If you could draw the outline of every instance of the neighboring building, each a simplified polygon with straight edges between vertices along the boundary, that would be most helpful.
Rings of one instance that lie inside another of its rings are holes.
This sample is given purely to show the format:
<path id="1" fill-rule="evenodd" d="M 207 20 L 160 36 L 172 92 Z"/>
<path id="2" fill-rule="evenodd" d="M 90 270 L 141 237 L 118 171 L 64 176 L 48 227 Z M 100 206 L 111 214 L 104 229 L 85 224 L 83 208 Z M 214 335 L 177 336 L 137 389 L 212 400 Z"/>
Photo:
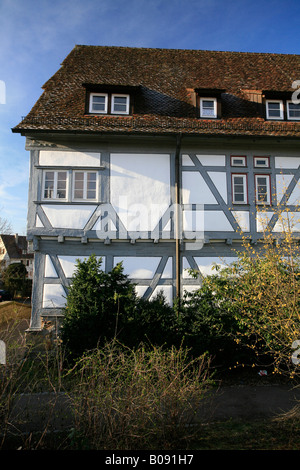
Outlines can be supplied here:
<path id="1" fill-rule="evenodd" d="M 213 263 L 233 260 L 236 256 L 235 249 L 241 246 L 241 229 L 254 245 L 262 238 L 262 218 L 280 235 L 276 205 L 282 200 L 294 214 L 299 210 L 296 200 L 299 194 L 300 156 L 300 105 L 296 99 L 300 81 L 300 56 L 271 54 L 90 46 L 76 46 L 63 62 L 58 72 L 45 83 L 43 94 L 26 117 L 12 131 L 26 137 L 26 148 L 30 153 L 28 236 L 35 253 L 35 263 L 31 330 L 39 329 L 43 318 L 60 316 L 77 258 L 84 258 L 93 253 L 103 258 L 103 266 L 108 271 L 119 261 L 123 260 L 124 270 L 137 285 L 138 294 L 149 298 L 162 289 L 169 303 L 184 290 L 194 289 L 197 282 L 188 275 L 187 268 L 197 268 L 204 274 L 209 272 Z"/>
<path id="2" fill-rule="evenodd" d="M 33 266 L 34 254 L 29 248 L 26 236 L 2 234 L 0 237 L 0 261 L 1 269 L 5 269 L 9 265 L 13 263 L 21 263 L 25 265 L 27 270 L 28 275 L 28 279 L 33 279 Z"/>

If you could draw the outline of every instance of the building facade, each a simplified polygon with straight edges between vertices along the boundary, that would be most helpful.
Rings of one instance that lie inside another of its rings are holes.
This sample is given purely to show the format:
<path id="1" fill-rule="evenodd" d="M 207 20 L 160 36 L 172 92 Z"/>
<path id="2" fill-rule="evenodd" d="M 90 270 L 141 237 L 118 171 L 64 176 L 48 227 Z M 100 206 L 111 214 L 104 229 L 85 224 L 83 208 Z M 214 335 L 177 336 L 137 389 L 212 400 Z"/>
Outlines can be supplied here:
<path id="1" fill-rule="evenodd" d="M 188 268 L 197 269 L 203 275 L 210 273 L 213 264 L 225 264 L 235 259 L 244 235 L 255 246 L 259 243 L 266 225 L 279 237 L 282 230 L 278 214 L 278 205 L 297 217 L 298 211 L 300 164 L 300 56 L 267 54 L 89 46 L 76 46 L 66 58 L 58 71 L 44 86 L 44 92 L 29 113 L 12 131 L 26 137 L 26 148 L 30 154 L 28 229 L 27 237 L 35 253 L 31 330 L 41 329 L 42 320 L 60 317 L 77 260 L 93 254 L 101 257 L 103 269 L 109 272 L 116 263 L 123 261 L 124 271 L 136 285 L 138 295 L 150 298 L 161 290 L 171 305 L 175 296 L 199 286 L 199 281 L 190 276 Z M 293 233 L 298 237 L 297 222 Z"/>

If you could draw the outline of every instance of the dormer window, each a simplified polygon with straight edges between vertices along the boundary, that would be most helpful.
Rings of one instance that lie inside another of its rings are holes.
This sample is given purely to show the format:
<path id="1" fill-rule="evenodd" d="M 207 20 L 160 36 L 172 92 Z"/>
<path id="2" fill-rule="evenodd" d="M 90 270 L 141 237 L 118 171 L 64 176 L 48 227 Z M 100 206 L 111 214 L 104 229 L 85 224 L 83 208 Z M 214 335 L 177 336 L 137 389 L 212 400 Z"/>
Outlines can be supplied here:
<path id="1" fill-rule="evenodd" d="M 115 114 L 128 115 L 130 110 L 130 97 L 128 94 L 94 93 L 90 93 L 89 102 L 89 112 L 95 114 Z"/>
<path id="2" fill-rule="evenodd" d="M 300 102 L 299 104 L 295 103 L 292 101 L 288 101 L 287 104 L 287 118 L 290 120 L 300 120 Z"/>
<path id="3" fill-rule="evenodd" d="M 267 119 L 274 120 L 281 120 L 284 118 L 283 105 L 283 101 L 281 100 L 267 100 L 266 103 L 266 115 Z"/>
<path id="4" fill-rule="evenodd" d="M 97 113 L 106 114 L 108 109 L 108 94 L 98 93 L 91 93 L 90 96 L 90 104 L 89 111 L 92 113 Z"/>
<path id="5" fill-rule="evenodd" d="M 214 98 L 204 97 L 206 98 L 200 98 L 200 117 L 203 118 L 217 118 L 217 100 L 218 99 Z"/>
<path id="6" fill-rule="evenodd" d="M 129 114 L 129 95 L 113 94 L 111 98 L 111 113 L 114 114 Z"/>

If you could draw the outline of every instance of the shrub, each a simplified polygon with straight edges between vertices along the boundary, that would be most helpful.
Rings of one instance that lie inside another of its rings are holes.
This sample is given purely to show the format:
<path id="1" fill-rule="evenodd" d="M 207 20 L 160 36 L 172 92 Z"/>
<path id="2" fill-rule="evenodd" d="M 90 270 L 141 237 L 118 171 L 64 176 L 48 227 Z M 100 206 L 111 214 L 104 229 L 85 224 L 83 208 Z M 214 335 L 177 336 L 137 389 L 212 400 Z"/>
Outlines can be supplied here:
<path id="1" fill-rule="evenodd" d="M 131 347 L 134 347 L 141 343 L 151 345 L 169 347 L 180 344 L 180 339 L 178 335 L 177 324 L 177 317 L 175 311 L 167 302 L 162 292 L 159 292 L 155 298 L 147 300 L 141 298 L 137 299 L 136 306 L 133 312 L 133 315 L 124 334 L 119 337 L 121 341 Z"/>
<path id="2" fill-rule="evenodd" d="M 121 263 L 114 267 L 111 272 L 105 273 L 101 268 L 101 260 L 97 260 L 96 256 L 92 256 L 86 260 L 78 262 L 67 298 L 67 302 L 62 323 L 61 338 L 71 355 L 79 356 L 85 351 L 97 347 L 114 338 L 130 347 L 136 347 L 141 343 L 160 346 L 164 345 L 169 347 L 176 343 L 176 316 L 174 310 L 169 306 L 161 293 L 151 300 L 140 299 L 136 296 L 135 287 L 123 273 L 123 268 Z"/>
<path id="3" fill-rule="evenodd" d="M 202 279 L 200 288 L 190 293 L 186 292 L 181 301 L 178 311 L 178 328 L 183 339 L 183 344 L 187 346 L 196 355 L 202 354 L 207 351 L 212 358 L 212 362 L 216 367 L 221 365 L 227 367 L 237 362 L 252 362 L 253 351 L 247 348 L 238 343 L 236 339 L 239 334 L 240 328 L 240 323 L 237 317 L 237 305 L 232 301 L 237 287 L 230 274 L 230 270 L 224 269 L 215 274 L 208 276 Z M 196 272 L 191 273 L 196 276 Z"/>
<path id="4" fill-rule="evenodd" d="M 106 273 L 101 269 L 102 259 L 99 260 L 93 255 L 83 261 L 78 261 L 75 273 L 68 293 L 66 306 L 62 323 L 61 338 L 71 355 L 77 356 L 88 350 L 105 343 L 106 339 L 110 339 L 118 336 L 123 327 L 135 306 L 136 301 L 136 297 L 134 285 L 130 283 L 126 275 L 123 274 L 123 268 L 121 264 L 114 267 L 110 273 Z"/>

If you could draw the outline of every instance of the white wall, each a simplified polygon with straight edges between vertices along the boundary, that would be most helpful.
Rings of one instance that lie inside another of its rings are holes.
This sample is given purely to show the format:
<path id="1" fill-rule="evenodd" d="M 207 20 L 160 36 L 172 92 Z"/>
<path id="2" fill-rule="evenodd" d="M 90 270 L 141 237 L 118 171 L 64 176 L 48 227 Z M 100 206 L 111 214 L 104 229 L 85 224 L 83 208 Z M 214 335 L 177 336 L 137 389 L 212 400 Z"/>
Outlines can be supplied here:
<path id="1" fill-rule="evenodd" d="M 160 218 L 170 205 L 171 201 L 170 160 L 170 154 L 121 154 L 112 153 L 111 158 L 110 201 L 128 231 L 145 231 L 154 229 Z"/>

